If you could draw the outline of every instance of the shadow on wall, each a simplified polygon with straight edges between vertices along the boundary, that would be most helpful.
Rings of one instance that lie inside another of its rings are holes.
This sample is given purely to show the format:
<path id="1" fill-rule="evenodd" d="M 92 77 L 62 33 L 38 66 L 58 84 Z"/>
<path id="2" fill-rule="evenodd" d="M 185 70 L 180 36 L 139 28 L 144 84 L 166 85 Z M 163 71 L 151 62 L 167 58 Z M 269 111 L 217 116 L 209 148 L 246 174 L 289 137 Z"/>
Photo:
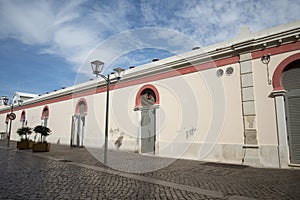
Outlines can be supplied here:
<path id="1" fill-rule="evenodd" d="M 115 141 L 115 145 L 118 149 L 119 148 L 121 147 L 124 136 L 122 135 L 120 136 L 119 136 L 117 140 Z"/>

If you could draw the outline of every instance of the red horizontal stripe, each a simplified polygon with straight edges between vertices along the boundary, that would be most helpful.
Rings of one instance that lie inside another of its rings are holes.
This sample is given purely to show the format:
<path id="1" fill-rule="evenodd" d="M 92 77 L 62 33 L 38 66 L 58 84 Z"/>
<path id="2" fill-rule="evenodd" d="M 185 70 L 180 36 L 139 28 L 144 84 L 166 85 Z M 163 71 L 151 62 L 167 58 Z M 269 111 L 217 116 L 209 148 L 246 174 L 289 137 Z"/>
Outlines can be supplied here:
<path id="1" fill-rule="evenodd" d="M 252 58 L 255 59 L 260 58 L 264 55 L 270 54 L 273 55 L 284 53 L 297 50 L 300 50 L 300 42 L 294 42 L 296 43 L 292 43 L 283 45 L 276 47 L 269 48 L 262 50 L 252 52 Z"/>
<path id="2" fill-rule="evenodd" d="M 202 64 L 188 67 L 159 74 L 138 79 L 125 82 L 120 81 L 119 83 L 110 86 L 110 90 L 118 89 L 150 82 L 168 78 L 174 77 L 205 70 L 226 65 L 231 64 L 237 63 L 239 61 L 239 57 L 238 56 L 234 56 L 234 57 L 227 58 Z M 17 111 L 23 109 L 31 108 L 33 107 L 42 106 L 72 99 L 87 96 L 104 92 L 106 92 L 106 87 L 97 87 L 99 88 L 89 89 L 84 91 L 78 92 L 74 91 L 74 93 L 59 97 L 27 105 L 17 107 L 13 110 Z M 4 110 L 6 111 L 1 111 L 0 114 L 7 113 L 11 112 L 9 111 L 11 110 Z"/>

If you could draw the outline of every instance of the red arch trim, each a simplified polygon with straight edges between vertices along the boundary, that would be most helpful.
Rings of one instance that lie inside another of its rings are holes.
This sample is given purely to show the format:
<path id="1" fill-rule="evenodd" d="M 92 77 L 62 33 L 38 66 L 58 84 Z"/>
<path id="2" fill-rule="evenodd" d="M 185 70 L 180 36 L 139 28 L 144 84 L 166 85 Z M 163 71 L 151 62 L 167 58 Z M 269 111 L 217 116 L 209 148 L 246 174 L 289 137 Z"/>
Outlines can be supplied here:
<path id="1" fill-rule="evenodd" d="M 147 84 L 145 85 L 139 89 L 139 90 L 136 96 L 135 107 L 138 108 L 136 107 L 141 107 L 141 93 L 146 89 L 150 89 L 154 91 L 152 92 L 154 92 L 156 96 L 156 100 L 155 104 L 157 105 L 160 104 L 160 98 L 159 93 L 157 89 L 154 85 L 150 84 Z"/>
<path id="2" fill-rule="evenodd" d="M 86 99 L 82 98 L 80 98 L 77 102 L 75 110 L 75 114 L 80 114 L 79 105 L 80 102 L 84 102 L 86 106 L 86 114 L 88 111 L 88 105 Z"/>
<path id="3" fill-rule="evenodd" d="M 284 59 L 277 67 L 274 72 L 272 80 L 273 86 L 273 91 L 282 90 L 284 89 L 282 85 L 281 79 L 282 75 L 282 74 L 284 70 L 287 66 L 287 65 L 296 60 L 300 59 L 300 53 L 299 53 L 292 55 Z"/>
<path id="4" fill-rule="evenodd" d="M 45 110 L 48 110 L 48 119 L 50 115 L 50 111 L 48 106 L 44 106 L 44 107 L 42 111 L 42 115 L 41 119 L 44 120 L 46 118 L 45 114 Z"/>

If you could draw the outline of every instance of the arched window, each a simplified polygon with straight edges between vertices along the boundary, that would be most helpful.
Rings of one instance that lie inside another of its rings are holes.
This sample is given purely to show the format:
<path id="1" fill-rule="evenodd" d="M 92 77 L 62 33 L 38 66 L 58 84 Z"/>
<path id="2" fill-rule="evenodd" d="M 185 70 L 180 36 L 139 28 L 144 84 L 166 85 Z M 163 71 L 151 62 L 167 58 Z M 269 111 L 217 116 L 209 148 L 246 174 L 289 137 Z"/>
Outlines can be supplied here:
<path id="1" fill-rule="evenodd" d="M 78 115 L 79 115 L 83 116 L 87 114 L 87 104 L 86 100 L 82 98 L 82 99 L 79 100 L 76 106 L 75 114 Z"/>
<path id="2" fill-rule="evenodd" d="M 156 96 L 155 92 L 151 89 L 144 89 L 141 94 L 141 105 L 144 106 L 151 106 L 155 104 L 156 102 Z"/>
<path id="3" fill-rule="evenodd" d="M 22 124 L 22 126 L 23 128 L 26 124 L 26 114 L 24 110 L 23 110 L 21 114 L 20 120 Z"/>
<path id="4" fill-rule="evenodd" d="M 48 106 L 45 106 L 43 109 L 42 113 L 42 117 L 41 117 L 43 125 L 47 127 L 48 123 L 49 115 L 49 110 Z"/>
<path id="5" fill-rule="evenodd" d="M 144 85 L 138 92 L 136 96 L 135 109 L 137 109 L 143 106 L 159 105 L 160 101 L 160 98 L 159 93 L 156 87 L 150 84 L 146 84 L 148 85 Z"/>
<path id="6" fill-rule="evenodd" d="M 288 65 L 288 66 L 284 68 L 282 75 L 282 80 L 281 80 L 283 88 L 288 91 L 291 90 L 296 89 L 300 89 L 300 59 L 295 61 L 294 61 Z"/>
<path id="7" fill-rule="evenodd" d="M 295 67 L 294 71 L 295 70 L 297 70 L 296 68 L 297 63 L 299 64 L 300 57 L 300 53 L 296 53 L 296 54 L 290 56 L 283 60 L 277 67 L 274 72 L 272 80 L 273 84 L 274 91 L 277 91 L 285 89 L 283 85 L 283 82 L 285 78 L 283 76 L 285 72 L 289 71 L 289 69 L 293 68 L 293 64 Z"/>

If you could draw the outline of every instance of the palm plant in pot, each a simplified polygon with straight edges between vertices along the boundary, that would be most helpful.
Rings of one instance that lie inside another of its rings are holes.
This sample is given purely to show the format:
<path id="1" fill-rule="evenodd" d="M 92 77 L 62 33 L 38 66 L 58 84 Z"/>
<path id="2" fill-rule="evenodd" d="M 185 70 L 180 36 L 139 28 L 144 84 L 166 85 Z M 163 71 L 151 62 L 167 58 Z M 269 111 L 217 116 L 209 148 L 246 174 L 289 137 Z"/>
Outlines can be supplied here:
<path id="1" fill-rule="evenodd" d="M 18 129 L 17 132 L 20 137 L 20 140 L 21 141 L 17 142 L 17 148 L 20 149 L 31 149 L 33 145 L 33 141 L 31 140 L 29 140 L 29 136 L 32 132 L 32 129 L 28 127 L 22 127 Z"/>
<path id="2" fill-rule="evenodd" d="M 33 144 L 33 149 L 32 147 L 33 152 L 48 152 L 50 149 L 50 142 L 49 144 L 46 140 L 46 137 L 50 135 L 51 131 L 49 128 L 41 125 L 38 125 L 32 130 L 36 133 L 40 134 L 41 137 L 39 142 Z"/>

